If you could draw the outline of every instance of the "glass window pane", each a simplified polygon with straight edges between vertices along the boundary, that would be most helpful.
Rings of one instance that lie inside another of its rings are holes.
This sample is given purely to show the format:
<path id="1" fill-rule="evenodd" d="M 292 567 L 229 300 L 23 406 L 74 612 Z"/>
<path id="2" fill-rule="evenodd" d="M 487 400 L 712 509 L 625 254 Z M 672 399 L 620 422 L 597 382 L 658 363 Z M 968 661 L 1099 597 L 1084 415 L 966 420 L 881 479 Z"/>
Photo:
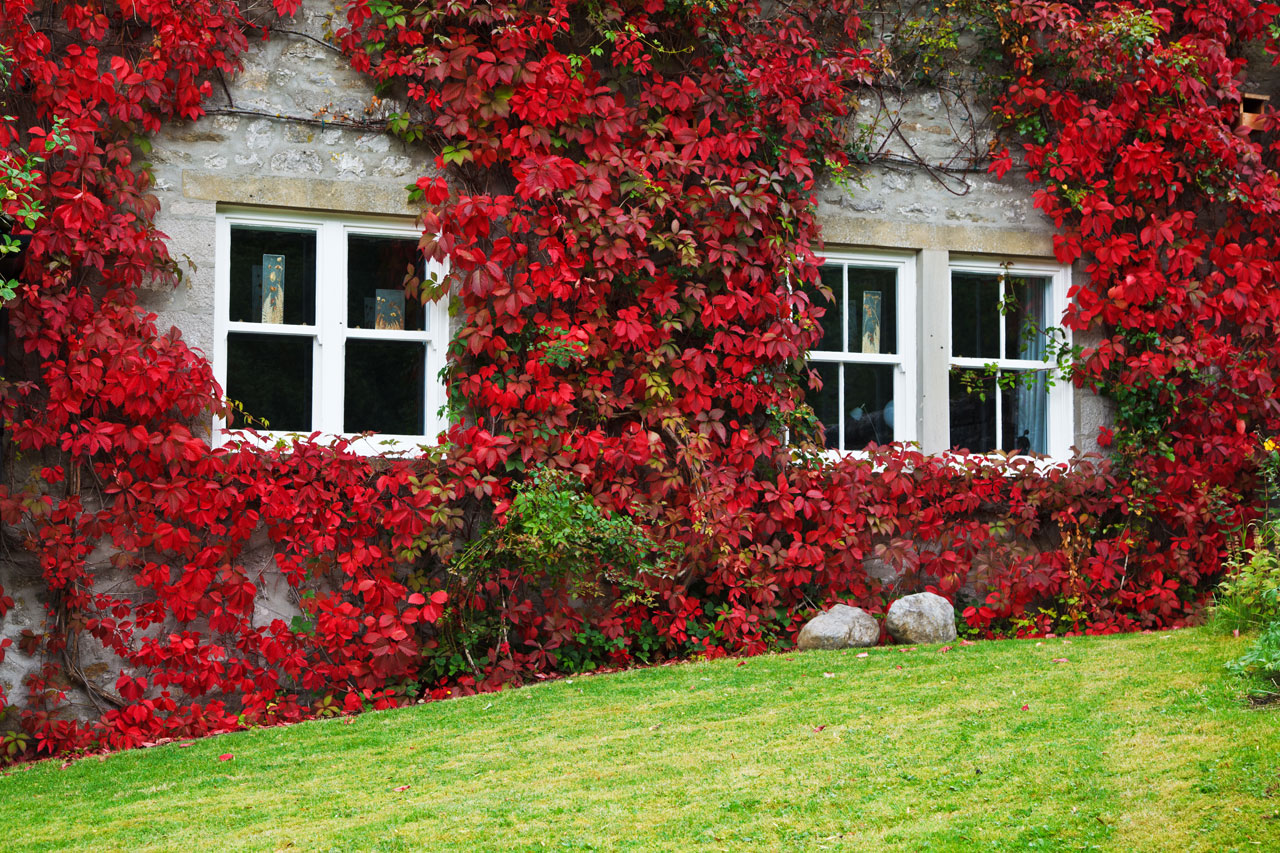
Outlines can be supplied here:
<path id="1" fill-rule="evenodd" d="M 808 296 L 811 305 L 824 312 L 819 322 L 822 333 L 820 340 L 811 349 L 823 351 L 844 351 L 842 319 L 843 305 L 843 268 L 837 264 L 828 264 L 820 267 L 820 281 L 832 290 L 833 297 L 831 301 L 821 294 L 816 286 L 810 282 L 804 284 L 803 290 Z"/>
<path id="2" fill-rule="evenodd" d="M 396 329 L 420 331 L 425 329 L 425 312 L 416 287 L 412 293 L 406 293 L 406 280 L 421 277 L 421 256 L 416 238 L 350 235 L 348 239 L 348 305 L 347 324 L 352 329 Z"/>
<path id="3" fill-rule="evenodd" d="M 304 336 L 251 334 L 230 332 L 227 343 L 227 396 L 241 406 L 253 418 L 267 423 L 246 423 L 240 418 L 234 418 L 231 426 L 294 432 L 309 432 L 311 428 L 312 400 L 312 366 L 313 338 Z"/>
<path id="4" fill-rule="evenodd" d="M 1012 359 L 1027 359 L 1042 360 L 1045 355 L 1045 329 L 1048 323 L 1047 306 L 1050 280 L 1043 277 L 1010 276 L 1006 281 L 1005 329 L 1005 357 Z"/>
<path id="5" fill-rule="evenodd" d="M 952 272 L 952 354 L 956 357 L 987 358 L 995 359 L 1000 357 L 1000 324 L 999 303 L 1000 295 L 999 276 L 995 274 L 984 274 Z"/>
<path id="6" fill-rule="evenodd" d="M 996 379 L 984 371 L 952 369 L 950 373 L 949 413 L 950 419 L 950 444 L 952 448 L 978 453 L 989 452 L 997 448 L 996 402 Z"/>
<path id="7" fill-rule="evenodd" d="M 1018 453 L 1047 454 L 1047 428 L 1048 390 L 1045 371 L 1029 371 L 1005 374 L 1012 381 L 1012 387 L 1001 390 L 1001 433 L 1005 450 Z"/>
<path id="8" fill-rule="evenodd" d="M 426 348 L 424 343 L 396 341 L 352 340 L 346 341 L 345 374 L 344 432 L 353 433 L 370 431 L 396 435 L 420 435 L 424 434 Z"/>
<path id="9" fill-rule="evenodd" d="M 893 269 L 857 267 L 848 267 L 850 323 L 849 342 L 849 352 L 896 354 L 897 350 L 896 328 L 897 324 L 896 305 L 897 271 Z"/>
<path id="10" fill-rule="evenodd" d="M 315 325 L 316 235 L 314 231 L 263 229 L 244 226 L 231 226 L 230 315 L 232 321 L 278 324 Z"/>
<path id="11" fill-rule="evenodd" d="M 813 410 L 824 431 L 824 446 L 829 449 L 839 449 L 839 413 L 841 408 L 839 398 L 839 364 L 817 362 L 809 364 L 820 376 L 823 387 L 817 391 L 807 389 L 805 401 Z"/>
<path id="12" fill-rule="evenodd" d="M 845 380 L 844 404 L 845 422 L 845 450 L 861 450 L 871 443 L 886 444 L 892 441 L 894 432 L 893 375 L 895 367 L 891 365 L 847 364 L 843 366 Z"/>

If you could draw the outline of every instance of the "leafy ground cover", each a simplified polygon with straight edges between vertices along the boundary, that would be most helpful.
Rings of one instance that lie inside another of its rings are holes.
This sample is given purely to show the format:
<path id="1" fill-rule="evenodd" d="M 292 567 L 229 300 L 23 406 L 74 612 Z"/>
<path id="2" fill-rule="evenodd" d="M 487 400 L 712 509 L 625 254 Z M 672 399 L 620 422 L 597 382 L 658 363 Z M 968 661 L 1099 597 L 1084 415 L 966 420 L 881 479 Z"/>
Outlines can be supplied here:
<path id="1" fill-rule="evenodd" d="M 251 731 L 62 765 L 59 760 L 13 770 L 0 780 L 0 847 L 25 850 L 80 849 L 637 849 L 951 849 L 1280 850 L 1280 715 L 1244 706 L 1241 683 L 1224 673 L 1223 662 L 1240 653 L 1246 641 L 1195 630 L 1128 636 L 988 642 L 953 647 L 788 654 L 580 677 L 524 689 L 399 710 Z"/>

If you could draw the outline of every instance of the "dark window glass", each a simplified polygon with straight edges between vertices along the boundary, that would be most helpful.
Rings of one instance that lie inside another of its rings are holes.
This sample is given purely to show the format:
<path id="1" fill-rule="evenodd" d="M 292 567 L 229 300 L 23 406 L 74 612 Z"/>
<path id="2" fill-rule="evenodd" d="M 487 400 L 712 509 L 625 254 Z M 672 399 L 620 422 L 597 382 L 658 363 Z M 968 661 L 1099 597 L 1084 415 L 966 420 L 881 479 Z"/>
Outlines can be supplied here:
<path id="1" fill-rule="evenodd" d="M 840 440 L 839 425 L 840 412 L 839 379 L 839 364 L 818 362 L 809 365 L 815 369 L 821 378 L 823 387 L 819 391 L 807 390 L 806 401 L 813 409 L 824 430 L 824 446 L 829 449 L 839 449 Z"/>
<path id="2" fill-rule="evenodd" d="M 988 358 L 995 359 L 1000 357 L 1000 325 L 1002 319 L 999 312 L 1000 287 L 998 275 L 954 272 L 952 276 L 952 356 L 963 358 Z"/>
<path id="3" fill-rule="evenodd" d="M 231 321 L 304 325 L 315 325 L 316 232 L 261 229 L 244 226 L 232 226 L 231 232 L 230 306 L 229 313 Z"/>
<path id="4" fill-rule="evenodd" d="M 892 442 L 894 433 L 893 374 L 896 368 L 892 365 L 846 364 L 843 368 L 845 377 L 843 410 L 845 418 L 845 450 L 861 450 L 871 443 L 884 444 Z"/>
<path id="5" fill-rule="evenodd" d="M 426 361 L 426 344 L 414 342 L 347 339 L 346 343 L 345 380 L 344 432 L 353 433 L 370 431 L 396 435 L 420 435 L 424 433 L 424 396 Z"/>
<path id="6" fill-rule="evenodd" d="M 822 337 L 811 349 L 822 351 L 842 351 L 844 347 L 843 330 L 843 310 L 844 300 L 843 269 L 838 265 L 825 265 L 819 269 L 821 282 L 832 290 L 832 301 L 821 294 L 816 286 L 808 283 L 803 289 L 808 296 L 811 304 L 824 312 L 819 322 L 822 330 Z"/>
<path id="7" fill-rule="evenodd" d="M 954 369 L 950 372 L 950 444 L 952 448 L 978 453 L 990 452 L 997 448 L 996 406 L 996 379 L 983 371 Z"/>
<path id="8" fill-rule="evenodd" d="M 308 433 L 311 429 L 312 399 L 312 366 L 313 338 L 303 336 L 251 334 L 232 332 L 228 334 L 227 396 L 238 403 L 253 418 L 267 423 L 231 423 L 232 427 L 247 426 L 262 429 Z"/>
<path id="9" fill-rule="evenodd" d="M 349 328 L 358 329 L 380 328 L 424 331 L 425 312 L 416 288 L 413 293 L 406 293 L 406 279 L 421 278 L 421 258 L 417 239 L 377 236 L 351 235 L 348 239 L 348 310 L 347 321 Z"/>

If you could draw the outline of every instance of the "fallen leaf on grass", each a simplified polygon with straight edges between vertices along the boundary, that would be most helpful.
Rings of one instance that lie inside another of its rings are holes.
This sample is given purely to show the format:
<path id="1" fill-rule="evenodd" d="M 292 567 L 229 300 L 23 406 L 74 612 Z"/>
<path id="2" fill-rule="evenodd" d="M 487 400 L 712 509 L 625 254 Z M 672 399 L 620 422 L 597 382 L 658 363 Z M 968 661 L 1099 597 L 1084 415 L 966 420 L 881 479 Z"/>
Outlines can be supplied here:
<path id="1" fill-rule="evenodd" d="M 186 742 L 181 742 L 177 744 L 177 748 L 186 748 L 194 745 L 195 741 L 184 741 Z"/>
<path id="2" fill-rule="evenodd" d="M 741 667 L 745 665 L 745 661 L 738 661 L 736 665 L 737 667 Z"/>
<path id="3" fill-rule="evenodd" d="M 396 792 L 401 792 L 409 790 L 411 786 L 409 785 L 403 785 L 392 789 Z"/>
<path id="4" fill-rule="evenodd" d="M 823 675 L 824 678 L 834 678 L 836 674 L 829 672 L 824 672 Z"/>
<path id="5" fill-rule="evenodd" d="M 869 656 L 869 653 L 865 652 L 863 652 L 856 655 L 857 658 L 865 658 Z"/>
<path id="6" fill-rule="evenodd" d="M 1065 658 L 1056 658 L 1051 661 L 1057 663 L 1065 663 L 1070 662 Z"/>
<path id="7" fill-rule="evenodd" d="M 815 732 L 819 732 L 823 731 L 826 727 L 826 725 L 824 724 L 813 728 L 814 733 Z"/>
<path id="8" fill-rule="evenodd" d="M 1022 712 L 1023 711 L 1029 711 L 1029 705 L 1025 704 L 1021 707 Z"/>
<path id="9" fill-rule="evenodd" d="M 940 653 L 945 653 L 950 651 L 954 648 L 950 646 L 945 646 L 940 649 L 939 650 Z"/>
<path id="10" fill-rule="evenodd" d="M 222 762 L 233 760 L 234 757 L 232 753 L 226 753 L 218 756 L 218 760 Z"/>
<path id="11" fill-rule="evenodd" d="M 970 646 L 975 645 L 975 643 L 966 639 L 960 639 L 960 646 Z"/>

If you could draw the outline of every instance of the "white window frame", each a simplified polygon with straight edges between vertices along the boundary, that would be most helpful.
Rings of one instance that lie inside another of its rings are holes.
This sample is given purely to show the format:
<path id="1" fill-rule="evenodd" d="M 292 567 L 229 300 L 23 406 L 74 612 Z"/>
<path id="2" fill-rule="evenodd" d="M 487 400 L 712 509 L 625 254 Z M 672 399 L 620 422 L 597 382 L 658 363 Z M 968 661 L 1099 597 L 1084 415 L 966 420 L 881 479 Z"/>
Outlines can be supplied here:
<path id="1" fill-rule="evenodd" d="M 326 442 L 341 437 L 351 440 L 351 450 L 368 455 L 410 452 L 435 442 L 438 434 L 449 426 L 438 413 L 446 401 L 445 390 L 439 376 L 445 364 L 449 339 L 448 296 L 424 305 L 424 330 L 351 329 L 347 325 L 347 238 L 351 235 L 418 238 L 423 234 L 411 219 L 391 219 L 365 216 L 233 208 L 217 211 L 215 243 L 215 317 L 214 374 L 221 387 L 226 390 L 229 332 L 312 338 L 312 394 L 311 433 L 318 432 Z M 230 320 L 231 231 L 233 226 L 315 232 L 316 240 L 315 325 L 271 324 Z M 342 432 L 344 416 L 346 342 L 352 340 L 423 342 L 426 348 L 423 393 L 425 434 L 359 436 Z M 212 427 L 215 447 L 238 438 L 268 446 L 297 433 L 262 429 L 255 438 L 247 432 L 228 428 L 225 418 L 217 417 Z M 443 277 L 448 270 L 438 262 L 428 261 L 425 274 Z"/>
<path id="2" fill-rule="evenodd" d="M 1071 344 L 1070 330 L 1062 326 L 1062 318 L 1067 308 L 1070 268 L 1057 264 L 993 259 L 959 258 L 952 256 L 948 263 L 946 316 L 948 320 L 947 369 L 966 368 L 981 370 L 993 364 L 1001 371 L 1019 371 L 1052 370 L 1057 366 L 1048 361 L 1000 358 L 971 358 L 954 356 L 953 340 L 952 283 L 955 272 L 989 275 L 1049 278 L 1049 294 L 1046 307 L 1050 326 L 1062 329 L 1067 347 Z M 1049 389 L 1046 410 L 1046 455 L 1058 462 L 1070 458 L 1074 434 L 1072 395 L 1069 383 L 1062 377 L 1051 374 L 1052 385 Z M 1002 402 L 1001 395 L 996 393 L 996 424 L 1000 422 Z"/>
<path id="3" fill-rule="evenodd" d="M 898 442 L 916 442 L 919 405 L 917 377 L 918 373 L 916 260 L 914 253 L 902 253 L 831 250 L 820 254 L 824 264 L 840 264 L 844 277 L 841 295 L 843 306 L 834 305 L 824 306 L 829 310 L 842 309 L 844 351 L 812 350 L 806 354 L 806 362 L 817 363 L 891 365 L 895 367 L 893 384 L 894 430 L 893 441 Z M 850 266 L 892 270 L 896 272 L 897 288 L 896 295 L 897 353 L 849 353 L 849 294 L 847 270 Z M 845 446 L 845 419 L 842 412 L 839 421 L 839 446 Z M 827 453 L 834 456 L 857 455 L 864 451 L 827 449 Z M 840 386 L 838 399 L 844 400 L 844 370 L 838 372 Z"/>

